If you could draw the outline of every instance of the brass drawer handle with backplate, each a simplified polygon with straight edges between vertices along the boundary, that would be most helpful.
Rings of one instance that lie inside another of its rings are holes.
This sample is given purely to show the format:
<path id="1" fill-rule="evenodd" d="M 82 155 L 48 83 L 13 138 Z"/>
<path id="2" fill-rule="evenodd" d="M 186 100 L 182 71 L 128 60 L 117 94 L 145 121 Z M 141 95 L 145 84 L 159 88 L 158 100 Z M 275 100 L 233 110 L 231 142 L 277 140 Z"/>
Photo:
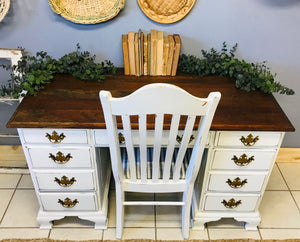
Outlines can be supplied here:
<path id="1" fill-rule="evenodd" d="M 73 176 L 70 180 L 68 177 L 64 176 L 62 176 L 61 179 L 60 179 L 56 177 L 55 177 L 54 181 L 57 183 L 58 183 L 59 186 L 64 187 L 69 187 L 73 185 L 74 183 L 75 181 L 76 183 L 76 180 Z"/>
<path id="2" fill-rule="evenodd" d="M 56 156 L 51 153 L 49 153 L 49 158 L 53 160 L 55 163 L 60 164 L 64 164 L 68 162 L 71 158 L 73 158 L 69 152 L 66 156 L 61 152 L 59 151 L 56 155 Z"/>
<path id="3" fill-rule="evenodd" d="M 225 182 L 232 188 L 240 188 L 244 186 L 247 182 L 247 179 L 244 179 L 243 181 L 238 177 L 236 177 L 232 182 L 231 179 L 229 179 Z"/>
<path id="4" fill-rule="evenodd" d="M 221 202 L 226 208 L 233 209 L 237 207 L 241 204 L 242 204 L 241 200 L 236 201 L 234 200 L 236 199 L 232 198 L 227 202 L 225 199 Z"/>
<path id="5" fill-rule="evenodd" d="M 63 201 L 60 199 L 58 199 L 58 203 L 62 205 L 63 207 L 68 208 L 72 208 L 77 204 L 80 202 L 76 199 L 72 201 L 71 199 L 67 197 L 68 198 L 63 199 L 65 200 Z"/>
<path id="6" fill-rule="evenodd" d="M 123 134 L 122 133 L 118 133 L 119 144 L 125 144 L 125 139 Z"/>
<path id="7" fill-rule="evenodd" d="M 184 135 L 181 136 L 177 135 L 176 140 L 178 143 L 178 144 L 182 144 L 181 143 L 183 136 Z M 194 135 L 191 135 L 189 140 L 189 144 L 195 139 Z"/>
<path id="8" fill-rule="evenodd" d="M 55 131 L 53 131 L 51 136 L 49 133 L 46 133 L 45 137 L 47 137 L 51 143 L 61 143 L 66 136 L 65 137 L 64 133 L 61 133 L 59 136 L 58 133 Z"/>
<path id="9" fill-rule="evenodd" d="M 251 162 L 255 160 L 254 157 L 255 156 L 252 156 L 248 158 L 246 154 L 241 155 L 238 159 L 238 157 L 234 155 L 232 159 L 230 160 L 233 160 L 236 165 L 241 166 L 246 166 L 250 164 Z"/>
<path id="10" fill-rule="evenodd" d="M 246 139 L 243 135 L 240 139 L 240 140 L 244 145 L 245 146 L 253 146 L 259 139 L 259 137 L 258 136 L 254 137 L 253 136 L 252 134 L 249 134 Z"/>

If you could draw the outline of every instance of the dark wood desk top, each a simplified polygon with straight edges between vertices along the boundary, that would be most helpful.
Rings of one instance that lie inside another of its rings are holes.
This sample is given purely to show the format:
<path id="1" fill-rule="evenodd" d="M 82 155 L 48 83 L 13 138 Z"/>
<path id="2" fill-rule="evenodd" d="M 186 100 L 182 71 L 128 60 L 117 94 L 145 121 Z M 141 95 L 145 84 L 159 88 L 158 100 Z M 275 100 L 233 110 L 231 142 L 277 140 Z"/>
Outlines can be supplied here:
<path id="1" fill-rule="evenodd" d="M 234 130 L 271 131 L 295 131 L 294 127 L 288 119 L 273 96 L 256 91 L 248 93 L 235 88 L 234 83 L 231 79 L 222 77 L 199 77 L 180 74 L 174 77 L 155 77 L 143 76 L 141 77 L 118 75 L 107 76 L 103 82 L 91 82 L 79 81 L 69 75 L 56 75 L 53 82 L 47 85 L 36 97 L 30 96 L 25 97 L 7 124 L 7 128 L 74 128 L 101 129 L 105 128 L 105 124 L 99 98 L 99 91 L 103 89 L 111 91 L 112 95 L 116 97 L 125 96 L 146 84 L 164 82 L 174 84 L 199 97 L 206 97 L 210 91 L 220 91 L 222 95 L 221 99 L 211 126 L 211 130 Z"/>

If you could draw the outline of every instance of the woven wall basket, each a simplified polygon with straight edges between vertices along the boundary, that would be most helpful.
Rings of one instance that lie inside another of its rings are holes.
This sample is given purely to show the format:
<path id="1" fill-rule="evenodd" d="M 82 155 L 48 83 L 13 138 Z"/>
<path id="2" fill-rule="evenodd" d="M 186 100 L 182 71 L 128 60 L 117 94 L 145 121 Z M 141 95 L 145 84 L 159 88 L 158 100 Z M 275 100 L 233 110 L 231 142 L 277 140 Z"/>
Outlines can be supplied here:
<path id="1" fill-rule="evenodd" d="M 10 0 L 0 0 L 0 23 L 3 20 L 7 13 L 10 7 Z"/>
<path id="2" fill-rule="evenodd" d="M 125 0 L 49 0 L 49 3 L 53 11 L 66 19 L 76 23 L 85 24 L 94 24 L 106 21 L 116 16 L 125 5 Z"/>
<path id="3" fill-rule="evenodd" d="M 138 0 L 138 2 L 139 6 L 146 16 L 153 20 L 157 22 L 166 24 L 167 23 L 173 23 L 178 21 L 185 17 L 190 11 L 194 5 L 196 0 Z"/>

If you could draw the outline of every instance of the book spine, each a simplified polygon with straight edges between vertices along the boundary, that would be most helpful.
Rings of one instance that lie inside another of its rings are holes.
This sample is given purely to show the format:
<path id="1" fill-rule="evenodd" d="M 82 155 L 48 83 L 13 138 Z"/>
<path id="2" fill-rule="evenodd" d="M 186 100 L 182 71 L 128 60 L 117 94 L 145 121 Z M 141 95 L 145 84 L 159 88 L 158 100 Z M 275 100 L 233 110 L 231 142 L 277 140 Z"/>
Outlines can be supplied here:
<path id="1" fill-rule="evenodd" d="M 173 60 L 174 52 L 175 42 L 173 36 L 174 35 L 170 35 L 168 36 L 169 42 L 169 51 L 168 55 L 167 68 L 166 75 L 171 75 L 172 69 Z"/>
<path id="2" fill-rule="evenodd" d="M 122 41 L 123 57 L 124 69 L 124 73 L 125 75 L 129 75 L 130 73 L 129 67 L 129 63 L 128 46 L 128 35 L 122 35 Z"/>
<path id="3" fill-rule="evenodd" d="M 181 40 L 179 34 L 175 34 L 173 35 L 174 37 L 175 43 L 174 54 L 172 68 L 171 76 L 175 76 L 177 71 L 178 62 L 180 53 L 181 45 Z"/>
<path id="4" fill-rule="evenodd" d="M 168 37 L 164 37 L 163 48 L 163 68 L 162 75 L 165 76 L 167 75 L 167 66 L 168 62 L 169 48 L 169 39 Z"/>
<path id="5" fill-rule="evenodd" d="M 129 32 L 128 35 L 128 47 L 129 59 L 130 75 L 136 75 L 135 57 L 135 52 L 134 43 L 135 33 L 133 32 Z"/>
<path id="6" fill-rule="evenodd" d="M 156 65 L 156 75 L 162 75 L 163 71 L 163 36 L 163 31 L 158 31 L 157 34 L 157 48 Z"/>

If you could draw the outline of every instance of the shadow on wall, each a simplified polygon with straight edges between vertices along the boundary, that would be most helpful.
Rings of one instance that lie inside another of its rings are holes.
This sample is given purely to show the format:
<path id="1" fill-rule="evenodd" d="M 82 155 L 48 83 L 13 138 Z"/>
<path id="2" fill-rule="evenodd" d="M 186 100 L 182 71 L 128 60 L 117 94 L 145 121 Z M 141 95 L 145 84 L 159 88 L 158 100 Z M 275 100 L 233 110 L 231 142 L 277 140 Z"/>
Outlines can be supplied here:
<path id="1" fill-rule="evenodd" d="M 298 0 L 258 0 L 256 1 L 266 6 L 270 7 L 281 8 L 288 7 L 292 7 L 298 5 L 300 5 L 300 1 Z"/>
<path id="2" fill-rule="evenodd" d="M 9 30 L 4 34 L 0 34 L 0 39 L 5 38 L 5 36 L 9 34 L 13 34 L 12 27 L 13 25 L 13 29 L 16 29 L 21 28 L 25 25 L 27 25 L 34 16 L 35 15 L 37 10 L 40 3 L 40 1 L 38 0 L 11 0 L 10 4 L 10 8 L 7 14 L 3 20 L 0 24 L 0 31 Z"/>

